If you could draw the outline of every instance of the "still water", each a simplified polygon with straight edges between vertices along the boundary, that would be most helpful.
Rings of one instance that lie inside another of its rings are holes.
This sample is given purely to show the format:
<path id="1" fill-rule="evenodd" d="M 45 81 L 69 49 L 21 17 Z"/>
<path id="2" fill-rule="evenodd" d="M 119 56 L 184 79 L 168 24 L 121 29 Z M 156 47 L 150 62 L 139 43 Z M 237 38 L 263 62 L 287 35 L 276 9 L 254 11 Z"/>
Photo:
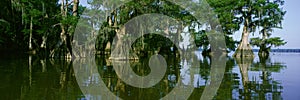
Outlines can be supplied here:
<path id="1" fill-rule="evenodd" d="M 74 61 L 41 59 L 34 57 L 8 57 L 0 59 L 0 92 L 2 100 L 42 100 L 46 99 L 53 100 L 86 100 L 113 99 L 107 96 L 111 94 L 126 100 L 152 100 L 159 99 L 166 96 L 180 84 L 187 85 L 187 84 L 191 85 L 194 89 L 187 99 L 196 100 L 200 99 L 206 86 L 213 83 L 211 80 L 211 63 L 210 58 L 200 56 L 200 52 L 196 52 L 193 56 L 197 58 L 198 66 L 188 63 L 189 59 L 182 60 L 171 56 L 165 56 L 167 64 L 167 68 L 166 73 L 162 79 L 155 85 L 149 88 L 140 88 L 128 85 L 119 78 L 110 61 L 103 57 L 96 57 L 94 65 L 85 64 L 86 61 L 82 60 L 72 60 Z M 300 98 L 299 92 L 300 88 L 300 53 L 272 53 L 269 59 L 260 59 L 256 57 L 253 59 L 235 59 L 228 57 L 226 61 L 226 66 L 224 74 L 216 93 L 212 98 L 215 99 L 230 100 L 249 99 L 272 100 L 279 100 L 283 99 L 290 100 L 299 100 Z M 145 58 L 138 61 L 133 61 L 129 63 L 131 68 L 137 75 L 144 76 L 148 75 L 151 71 L 148 65 L 149 58 Z M 86 88 L 91 88 L 104 93 L 93 93 L 85 91 Z M 174 95 L 181 95 L 184 91 L 188 94 L 188 90 L 183 90 Z M 93 86 L 98 86 L 102 88 L 93 88 Z M 141 81 L 143 82 L 147 82 L 151 83 L 151 81 Z M 124 68 L 122 70 L 128 70 L 128 68 Z"/>

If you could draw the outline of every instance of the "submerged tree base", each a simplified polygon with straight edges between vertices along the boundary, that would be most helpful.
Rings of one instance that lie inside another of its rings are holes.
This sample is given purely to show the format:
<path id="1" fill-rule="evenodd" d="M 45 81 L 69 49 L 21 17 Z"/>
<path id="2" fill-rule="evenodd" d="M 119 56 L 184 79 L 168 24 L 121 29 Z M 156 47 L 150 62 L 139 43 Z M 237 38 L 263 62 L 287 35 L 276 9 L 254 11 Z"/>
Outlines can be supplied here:
<path id="1" fill-rule="evenodd" d="M 259 57 L 262 58 L 268 58 L 269 56 L 269 51 L 265 51 L 260 49 L 258 53 Z"/>
<path id="2" fill-rule="evenodd" d="M 120 60 L 118 61 L 127 60 L 139 60 L 139 58 L 137 57 L 109 57 L 109 60 Z"/>
<path id="3" fill-rule="evenodd" d="M 234 57 L 239 58 L 250 57 L 254 57 L 254 54 L 252 50 L 250 49 L 237 49 L 233 56 Z"/>

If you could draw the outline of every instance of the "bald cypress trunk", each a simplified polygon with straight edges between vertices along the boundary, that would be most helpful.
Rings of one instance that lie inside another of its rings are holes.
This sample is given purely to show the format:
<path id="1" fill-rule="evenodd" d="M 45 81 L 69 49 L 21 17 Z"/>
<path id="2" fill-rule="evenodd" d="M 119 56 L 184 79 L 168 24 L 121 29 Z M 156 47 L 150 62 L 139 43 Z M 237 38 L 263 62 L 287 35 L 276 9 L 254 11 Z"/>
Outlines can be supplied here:
<path id="1" fill-rule="evenodd" d="M 74 0 L 73 3 L 74 3 L 73 8 L 73 16 L 75 16 L 75 18 L 78 14 L 78 10 L 79 0 Z"/>
<path id="2" fill-rule="evenodd" d="M 242 36 L 240 43 L 234 55 L 233 56 L 238 58 L 249 57 L 254 57 L 254 54 L 251 47 L 249 43 L 249 36 L 250 32 L 249 27 L 249 18 L 246 18 L 244 24 Z"/>
<path id="3" fill-rule="evenodd" d="M 32 43 L 32 38 L 33 24 L 33 17 L 31 15 L 30 24 L 30 30 L 29 43 L 29 51 L 32 51 L 33 50 Z"/>
<path id="4" fill-rule="evenodd" d="M 269 49 L 271 48 L 267 47 L 266 39 L 267 41 L 268 35 L 266 29 L 263 30 L 262 37 L 263 35 L 262 40 L 262 42 L 260 46 L 259 53 L 258 52 L 259 57 L 264 58 L 269 57 Z M 264 27 L 265 29 L 266 25 L 264 25 Z"/>

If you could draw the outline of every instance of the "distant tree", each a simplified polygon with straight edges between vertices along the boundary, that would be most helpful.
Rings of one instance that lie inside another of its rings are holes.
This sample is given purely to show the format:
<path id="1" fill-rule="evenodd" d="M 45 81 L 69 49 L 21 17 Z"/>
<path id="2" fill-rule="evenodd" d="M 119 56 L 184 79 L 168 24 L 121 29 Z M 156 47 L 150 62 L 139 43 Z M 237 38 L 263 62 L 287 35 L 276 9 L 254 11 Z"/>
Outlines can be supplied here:
<path id="1" fill-rule="evenodd" d="M 286 44 L 288 42 L 283 41 L 285 40 L 280 39 L 280 37 L 264 38 L 262 39 L 258 37 L 256 38 L 251 38 L 251 42 L 249 42 L 253 45 L 260 47 L 259 52 L 260 53 L 258 53 L 260 57 L 268 57 L 269 55 L 270 50 L 271 52 L 271 47 L 276 47 L 281 46 Z"/>
<path id="2" fill-rule="evenodd" d="M 259 21 L 258 19 L 256 22 L 259 26 L 259 28 L 262 28 L 259 33 L 263 36 L 260 38 L 261 37 L 252 38 L 250 42 L 251 44 L 259 47 L 260 48 L 259 52 L 259 56 L 262 57 L 268 57 L 271 47 L 277 47 L 286 44 L 286 42 L 278 37 L 270 37 L 275 28 L 282 28 L 281 25 L 281 23 L 286 12 L 281 8 L 284 3 L 284 1 L 282 0 L 277 0 L 273 1 L 267 0 L 262 0 L 259 2 L 259 6 L 256 6 L 261 9 L 258 12 Z"/>
<path id="3" fill-rule="evenodd" d="M 283 41 L 277 38 L 272 38 L 274 39 L 269 40 L 269 44 L 264 43 L 270 35 L 267 34 L 271 34 L 269 33 L 273 31 L 273 28 L 280 28 L 281 22 L 285 13 L 281 8 L 284 2 L 283 0 L 241 0 L 237 6 L 235 10 L 236 16 L 241 22 L 243 26 L 242 38 L 238 47 L 234 55 L 236 57 L 250 57 L 254 55 L 252 49 L 248 40 L 249 40 L 249 34 L 252 32 L 256 32 L 256 29 L 262 27 L 262 30 L 259 30 L 263 36 L 262 42 L 257 46 L 261 47 L 261 53 L 262 55 L 266 55 L 268 54 L 268 50 L 266 45 L 273 44 L 278 44 L 274 46 L 277 46 L 285 44 Z M 253 39 L 253 41 L 255 40 L 259 40 L 257 39 Z M 258 42 L 260 41 L 255 41 Z"/>

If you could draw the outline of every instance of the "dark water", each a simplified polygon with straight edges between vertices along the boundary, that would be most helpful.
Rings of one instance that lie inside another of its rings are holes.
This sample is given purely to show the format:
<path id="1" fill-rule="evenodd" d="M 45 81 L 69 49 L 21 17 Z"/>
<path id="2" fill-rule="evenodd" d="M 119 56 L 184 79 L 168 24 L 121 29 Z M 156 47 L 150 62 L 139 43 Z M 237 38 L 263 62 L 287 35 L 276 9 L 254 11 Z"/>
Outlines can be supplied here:
<path id="1" fill-rule="evenodd" d="M 155 85 L 149 88 L 140 88 L 128 85 L 119 78 L 112 66 L 112 62 L 101 57 L 97 57 L 95 61 L 95 65 L 85 63 L 89 61 L 79 60 L 68 61 L 64 60 L 51 60 L 39 59 L 35 57 L 19 57 L 1 58 L 0 63 L 0 92 L 2 100 L 41 100 L 45 99 L 54 100 L 83 100 L 114 99 L 108 96 L 112 94 L 126 100 L 153 100 L 161 98 L 171 94 L 173 90 L 181 84 L 186 85 L 191 85 L 194 89 L 189 96 L 188 99 L 193 100 L 200 99 L 206 86 L 213 83 L 211 79 L 211 64 L 210 59 L 199 56 L 200 54 L 193 55 L 198 58 L 199 66 L 195 66 L 189 63 L 189 59 L 181 60 L 171 56 L 167 56 L 166 60 L 168 64 L 165 76 Z M 290 100 L 299 100 L 300 98 L 299 92 L 300 88 L 300 53 L 275 53 L 268 59 L 260 59 L 257 57 L 253 59 L 237 59 L 227 58 L 225 71 L 220 84 L 213 99 L 231 100 L 234 99 L 254 99 L 279 100 L 283 99 Z M 134 72 L 141 76 L 147 76 L 151 71 L 148 65 L 148 59 L 142 59 L 137 62 L 130 62 L 131 67 Z M 179 95 L 190 92 L 187 90 L 180 90 L 182 91 L 174 94 Z M 90 92 L 85 90 L 88 89 L 94 89 L 99 92 Z M 141 81 L 150 83 L 152 81 Z M 93 88 L 93 86 L 99 87 L 101 88 Z M 183 99 L 181 98 L 172 98 L 175 99 Z M 124 68 L 125 71 L 129 69 Z M 189 87 L 182 87 L 187 89 Z"/>

